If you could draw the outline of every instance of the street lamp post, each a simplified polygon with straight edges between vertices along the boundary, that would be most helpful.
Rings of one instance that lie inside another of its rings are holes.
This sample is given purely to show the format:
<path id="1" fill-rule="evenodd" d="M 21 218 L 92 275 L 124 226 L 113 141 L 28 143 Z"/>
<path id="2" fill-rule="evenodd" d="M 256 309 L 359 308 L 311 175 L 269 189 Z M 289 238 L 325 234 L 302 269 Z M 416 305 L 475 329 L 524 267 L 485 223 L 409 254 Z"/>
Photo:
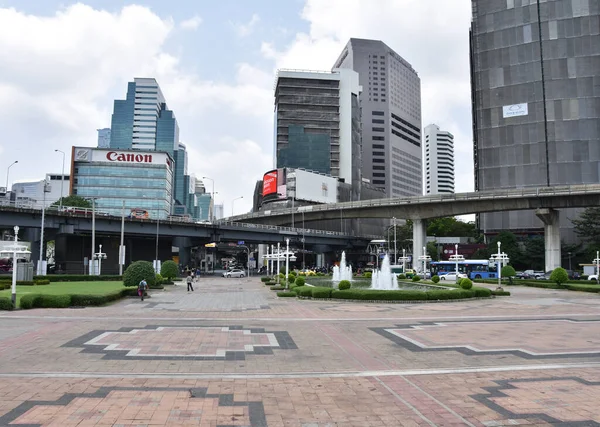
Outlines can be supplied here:
<path id="1" fill-rule="evenodd" d="M 95 263 L 94 259 L 95 249 L 95 198 L 92 198 L 92 238 L 91 261 L 89 271 L 89 275 L 95 275 Z"/>
<path id="2" fill-rule="evenodd" d="M 423 255 L 421 256 L 419 256 L 419 260 L 422 260 L 423 262 L 423 274 L 425 278 L 426 276 L 426 263 L 429 261 L 431 261 L 431 257 L 427 255 L 426 248 L 427 247 L 423 247 Z"/>
<path id="3" fill-rule="evenodd" d="M 568 252 L 569 268 L 570 272 L 572 270 L 571 265 L 571 252 Z"/>
<path id="4" fill-rule="evenodd" d="M 6 191 L 8 194 L 9 190 L 9 176 L 10 168 L 14 165 L 18 163 L 18 159 L 8 166 L 7 170 L 6 187 Z"/>
<path id="5" fill-rule="evenodd" d="M 498 287 L 501 287 L 501 269 L 503 264 L 506 265 L 508 264 L 509 258 L 506 253 L 502 253 L 501 250 L 501 242 L 497 242 L 498 251 L 497 254 L 492 254 L 490 258 L 490 262 L 496 261 L 498 266 Z"/>
<path id="6" fill-rule="evenodd" d="M 397 262 L 397 246 L 396 223 L 396 219 L 397 218 L 393 217 L 394 235 L 394 264 L 398 263 Z"/>
<path id="7" fill-rule="evenodd" d="M 402 273 L 405 274 L 406 274 L 406 262 L 408 261 L 408 257 L 406 255 L 406 250 L 404 247 L 402 250 L 402 257 L 398 258 L 402 261 L 403 267 Z"/>
<path id="8" fill-rule="evenodd" d="M 233 217 L 234 213 L 234 203 L 236 200 L 243 199 L 244 196 L 239 196 L 241 197 L 238 197 L 232 200 L 232 212 L 231 214 Z"/>
<path id="9" fill-rule="evenodd" d="M 208 177 L 202 177 L 202 179 L 207 179 L 211 181 L 212 183 L 212 198 L 213 208 L 210 213 L 211 213 L 210 218 L 211 216 L 210 221 L 213 222 L 214 220 L 214 219 L 215 199 L 214 201 L 215 193 L 215 184 L 213 179 Z"/>
<path id="10" fill-rule="evenodd" d="M 159 228 L 160 220 L 159 216 L 160 212 L 158 206 L 157 209 L 157 221 L 156 234 L 155 255 L 155 272 L 158 274 L 160 271 L 160 262 L 158 257 L 159 241 Z"/>
<path id="11" fill-rule="evenodd" d="M 61 192 L 59 202 L 59 210 L 62 211 L 62 200 L 64 195 L 63 191 L 64 185 L 64 171 L 65 157 L 65 153 L 59 149 L 55 149 L 55 152 L 59 152 L 61 153 L 63 158 L 62 160 L 62 164 L 61 183 Z"/>
<path id="12" fill-rule="evenodd" d="M 37 275 L 46 275 L 46 270 L 43 266 L 43 251 L 44 237 L 45 215 L 46 200 L 45 195 L 47 191 L 48 184 L 45 179 L 43 182 L 43 200 L 42 213 L 41 224 L 40 247 L 40 251 L 38 264 L 37 269 Z"/>
<path id="13" fill-rule="evenodd" d="M 280 244 L 278 241 L 277 246 L 277 269 L 276 273 L 277 277 L 277 283 L 279 286 L 280 278 L 279 274 L 280 270 Z"/>
<path id="14" fill-rule="evenodd" d="M 455 253 L 449 257 L 451 261 L 455 261 L 455 267 L 456 283 L 459 283 L 459 270 L 458 265 L 459 261 L 463 261 L 465 260 L 463 255 L 459 255 L 458 252 L 458 244 L 455 244 Z"/>
<path id="15" fill-rule="evenodd" d="M 94 259 L 97 259 L 98 261 L 98 275 L 101 275 L 101 263 L 102 259 L 106 259 L 107 257 L 106 253 L 103 253 L 102 250 L 102 244 L 100 244 L 99 247 L 99 251 L 96 253 L 94 253 Z"/>
<path id="16" fill-rule="evenodd" d="M 13 269 L 12 274 L 11 295 L 11 299 L 13 308 L 16 308 L 16 296 L 17 262 L 17 252 L 18 236 L 19 226 L 14 226 L 14 236 L 13 259 L 13 263 L 12 267 Z"/>
<path id="17" fill-rule="evenodd" d="M 595 259 L 593 261 L 596 266 L 596 278 L 597 284 L 600 284 L 600 277 L 599 279 L 600 273 L 600 251 L 597 251 L 597 255 Z"/>
<path id="18" fill-rule="evenodd" d="M 123 275 L 123 269 L 125 262 L 125 258 L 124 235 L 125 213 L 125 200 L 123 200 L 122 203 L 122 207 L 121 230 L 120 240 L 119 255 L 119 275 Z"/>

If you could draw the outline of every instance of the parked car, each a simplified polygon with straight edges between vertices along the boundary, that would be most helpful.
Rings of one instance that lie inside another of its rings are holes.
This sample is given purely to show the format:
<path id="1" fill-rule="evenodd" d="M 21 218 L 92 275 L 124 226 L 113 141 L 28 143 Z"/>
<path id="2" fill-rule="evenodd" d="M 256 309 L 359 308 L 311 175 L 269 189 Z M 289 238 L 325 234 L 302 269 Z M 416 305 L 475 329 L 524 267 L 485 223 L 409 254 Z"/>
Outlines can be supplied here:
<path id="1" fill-rule="evenodd" d="M 581 278 L 581 276 L 579 272 L 571 270 L 566 270 L 568 274 L 569 280 L 580 280 Z"/>
<path id="2" fill-rule="evenodd" d="M 440 280 L 445 281 L 454 281 L 454 283 L 457 279 L 457 276 L 455 272 L 450 272 L 441 276 L 440 275 Z M 467 278 L 467 275 L 462 273 L 458 273 L 458 278 L 460 279 Z"/>
<path id="3" fill-rule="evenodd" d="M 241 278 L 245 277 L 245 273 L 243 270 L 237 269 L 233 269 L 225 272 L 223 272 L 222 277 L 231 278 Z"/>
<path id="4" fill-rule="evenodd" d="M 529 273 L 525 272 L 516 272 L 516 273 L 515 277 L 521 279 L 530 279 L 531 277 L 531 275 Z"/>
<path id="5" fill-rule="evenodd" d="M 538 280 L 550 280 L 550 277 L 552 273 L 552 271 L 549 271 L 544 273 L 538 272 L 536 274 L 535 279 Z"/>
<path id="6" fill-rule="evenodd" d="M 598 276 L 597 274 L 593 274 L 588 276 L 588 281 L 592 281 L 590 280 L 596 281 L 598 280 Z"/>

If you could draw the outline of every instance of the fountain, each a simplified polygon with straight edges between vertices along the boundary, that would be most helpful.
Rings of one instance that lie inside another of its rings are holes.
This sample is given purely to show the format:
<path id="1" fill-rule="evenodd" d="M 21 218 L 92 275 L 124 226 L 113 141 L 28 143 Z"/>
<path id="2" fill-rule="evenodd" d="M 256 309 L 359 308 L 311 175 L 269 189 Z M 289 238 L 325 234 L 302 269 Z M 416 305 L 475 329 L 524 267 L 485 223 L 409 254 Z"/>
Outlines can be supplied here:
<path id="1" fill-rule="evenodd" d="M 381 264 L 381 267 L 379 271 L 373 271 L 372 276 L 371 285 L 371 289 L 384 290 L 395 290 L 399 289 L 398 285 L 397 276 L 391 272 L 389 256 L 386 254 Z"/>
<path id="2" fill-rule="evenodd" d="M 339 266 L 334 266 L 333 268 L 332 287 L 337 287 L 337 285 L 340 281 L 345 280 L 352 281 L 353 274 L 351 266 L 346 266 L 346 259 L 345 252 L 342 252 L 342 254 Z"/>

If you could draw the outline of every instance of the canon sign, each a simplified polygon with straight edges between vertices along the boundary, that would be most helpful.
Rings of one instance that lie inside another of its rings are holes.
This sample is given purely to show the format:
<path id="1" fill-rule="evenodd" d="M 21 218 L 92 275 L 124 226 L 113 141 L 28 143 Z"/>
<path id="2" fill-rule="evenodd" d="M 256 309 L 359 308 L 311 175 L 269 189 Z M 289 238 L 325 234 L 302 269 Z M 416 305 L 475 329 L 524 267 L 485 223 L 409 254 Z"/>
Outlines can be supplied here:
<path id="1" fill-rule="evenodd" d="M 152 163 L 152 154 L 146 154 L 124 153 L 119 153 L 114 151 L 110 151 L 106 153 L 106 159 L 110 161 L 121 162 L 149 163 Z"/>

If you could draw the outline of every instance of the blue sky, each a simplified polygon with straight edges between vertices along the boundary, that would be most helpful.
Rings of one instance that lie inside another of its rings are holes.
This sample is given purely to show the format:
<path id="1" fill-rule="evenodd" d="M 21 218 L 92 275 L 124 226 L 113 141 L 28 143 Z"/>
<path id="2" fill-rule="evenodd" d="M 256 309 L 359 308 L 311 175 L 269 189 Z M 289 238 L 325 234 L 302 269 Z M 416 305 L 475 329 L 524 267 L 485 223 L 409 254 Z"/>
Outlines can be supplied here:
<path id="1" fill-rule="evenodd" d="M 423 125 L 434 122 L 455 135 L 457 154 L 457 189 L 464 191 L 472 189 L 472 163 L 468 50 L 469 2 L 429 0 L 377 0 L 377 8 L 365 0 L 299 0 L 145 1 L 126 3 L 113 0 L 87 0 L 80 3 L 48 0 L 0 1 L 0 147 L 0 174 L 14 159 L 20 162 L 10 170 L 10 181 L 41 179 L 46 172 L 59 172 L 60 160 L 54 152 L 56 148 L 69 152 L 72 145 L 96 145 L 96 128 L 109 127 L 113 99 L 125 97 L 127 82 L 136 77 L 156 77 L 170 106 L 179 120 L 182 142 L 186 143 L 190 154 L 189 171 L 199 177 L 214 176 L 218 202 L 224 203 L 226 216 L 230 214 L 231 200 L 244 194 L 244 199 L 236 202 L 236 213 L 250 209 L 254 184 L 272 164 L 273 142 L 273 85 L 276 68 L 329 69 L 350 37 L 381 39 L 411 63 L 422 79 Z"/>

